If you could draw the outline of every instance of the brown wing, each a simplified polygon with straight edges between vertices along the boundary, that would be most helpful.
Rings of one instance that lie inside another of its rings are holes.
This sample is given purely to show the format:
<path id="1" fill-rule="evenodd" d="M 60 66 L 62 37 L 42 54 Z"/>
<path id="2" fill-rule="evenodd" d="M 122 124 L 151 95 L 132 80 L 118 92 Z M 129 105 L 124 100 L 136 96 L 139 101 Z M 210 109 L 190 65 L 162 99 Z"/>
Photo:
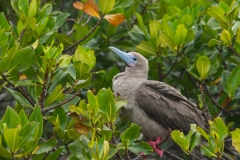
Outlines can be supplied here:
<path id="1" fill-rule="evenodd" d="M 195 104 L 187 100 L 179 91 L 163 82 L 153 81 L 147 81 L 140 85 L 136 93 L 135 99 L 137 103 L 147 115 L 167 128 L 171 128 L 173 130 L 177 129 L 188 133 L 190 129 L 190 124 L 193 123 L 199 126 L 204 127 L 204 119 L 201 114 L 202 112 L 196 108 Z"/>

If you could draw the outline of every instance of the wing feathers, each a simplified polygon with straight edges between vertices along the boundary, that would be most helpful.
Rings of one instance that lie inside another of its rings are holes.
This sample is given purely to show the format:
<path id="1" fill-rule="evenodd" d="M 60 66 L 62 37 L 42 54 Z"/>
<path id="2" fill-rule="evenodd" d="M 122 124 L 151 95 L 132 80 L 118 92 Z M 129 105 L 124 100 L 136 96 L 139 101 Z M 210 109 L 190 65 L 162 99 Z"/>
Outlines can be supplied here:
<path id="1" fill-rule="evenodd" d="M 204 127 L 204 120 L 201 114 L 202 112 L 196 108 L 195 104 L 187 100 L 179 91 L 172 87 L 162 82 L 154 81 L 147 81 L 140 85 L 136 93 L 136 101 L 139 106 L 148 116 L 161 124 L 167 128 L 183 130 L 186 134 L 189 131 L 191 122 L 200 126 Z"/>

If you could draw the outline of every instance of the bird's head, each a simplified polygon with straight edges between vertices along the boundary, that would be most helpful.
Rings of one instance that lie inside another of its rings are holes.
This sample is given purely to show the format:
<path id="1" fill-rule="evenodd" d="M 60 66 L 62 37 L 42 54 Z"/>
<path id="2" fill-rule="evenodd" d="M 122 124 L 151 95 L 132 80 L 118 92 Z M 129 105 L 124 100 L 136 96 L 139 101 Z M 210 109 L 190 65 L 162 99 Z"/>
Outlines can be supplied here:
<path id="1" fill-rule="evenodd" d="M 128 70 L 137 70 L 143 72 L 145 71 L 148 72 L 148 63 L 147 59 L 140 54 L 135 52 L 129 52 L 127 53 L 120 50 L 116 48 L 111 46 L 112 47 L 108 47 L 115 53 L 126 63 Z"/>

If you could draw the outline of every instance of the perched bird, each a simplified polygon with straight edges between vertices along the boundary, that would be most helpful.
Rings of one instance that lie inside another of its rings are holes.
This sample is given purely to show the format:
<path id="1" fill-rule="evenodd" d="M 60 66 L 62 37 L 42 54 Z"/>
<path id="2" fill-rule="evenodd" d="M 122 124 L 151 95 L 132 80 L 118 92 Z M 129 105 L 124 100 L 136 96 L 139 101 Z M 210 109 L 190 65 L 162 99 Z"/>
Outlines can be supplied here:
<path id="1" fill-rule="evenodd" d="M 204 127 L 204 119 L 202 115 L 202 111 L 196 109 L 197 105 L 191 102 L 178 91 L 174 88 L 163 82 L 148 80 L 148 74 L 149 68 L 147 59 L 140 54 L 135 52 L 131 52 L 127 53 L 120 50 L 114 47 L 109 47 L 112 51 L 118 55 L 126 64 L 125 72 L 120 73 L 114 76 L 113 81 L 113 89 L 115 97 L 119 97 L 123 100 L 127 100 L 129 102 L 124 107 L 123 113 L 127 118 L 128 120 L 141 126 L 142 127 L 141 131 L 146 138 L 153 142 L 159 142 L 159 137 L 164 138 L 168 134 L 167 132 L 169 129 L 174 130 L 181 130 L 185 133 L 188 133 L 190 129 L 190 124 L 193 123 L 199 126 Z M 153 145 L 154 149 L 160 156 L 163 153 Z"/>

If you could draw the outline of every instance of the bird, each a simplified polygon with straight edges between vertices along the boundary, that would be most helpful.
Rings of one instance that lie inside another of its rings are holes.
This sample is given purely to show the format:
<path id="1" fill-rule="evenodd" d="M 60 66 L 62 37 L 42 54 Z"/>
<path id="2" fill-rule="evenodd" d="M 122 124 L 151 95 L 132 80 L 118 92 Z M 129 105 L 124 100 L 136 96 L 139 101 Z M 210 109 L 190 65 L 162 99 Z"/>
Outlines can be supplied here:
<path id="1" fill-rule="evenodd" d="M 169 85 L 163 82 L 152 80 L 148 80 L 148 74 L 149 70 L 148 61 L 145 57 L 140 54 L 136 52 L 126 52 L 122 51 L 112 46 L 108 48 L 120 57 L 126 64 L 125 71 L 118 74 L 114 76 L 112 81 L 113 85 L 112 89 L 115 97 L 120 97 L 121 100 L 126 100 L 127 104 L 123 108 L 123 114 L 130 122 L 135 123 L 141 126 L 141 131 L 144 136 L 149 140 L 150 144 L 159 155 L 162 156 L 163 152 L 157 149 L 155 145 L 160 142 L 160 140 L 169 135 L 169 130 L 180 130 L 184 132 L 184 133 L 188 133 L 190 129 L 190 125 L 192 123 L 204 128 L 205 124 L 204 118 L 202 115 L 202 111 L 198 109 L 196 104 L 190 101 L 185 97 L 176 89 Z"/>

